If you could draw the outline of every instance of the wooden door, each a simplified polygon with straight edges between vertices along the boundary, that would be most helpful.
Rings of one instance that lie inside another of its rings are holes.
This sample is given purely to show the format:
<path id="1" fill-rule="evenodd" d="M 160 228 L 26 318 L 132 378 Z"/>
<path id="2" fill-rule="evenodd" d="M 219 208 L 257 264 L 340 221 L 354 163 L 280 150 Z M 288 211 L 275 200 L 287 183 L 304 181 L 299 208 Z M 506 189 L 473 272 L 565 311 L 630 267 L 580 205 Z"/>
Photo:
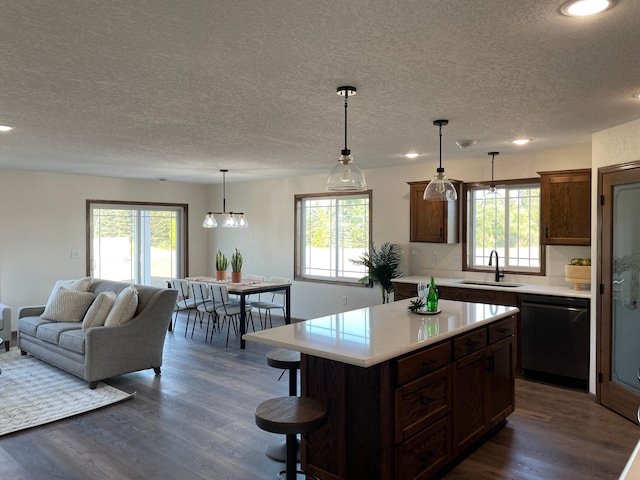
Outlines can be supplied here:
<path id="1" fill-rule="evenodd" d="M 598 343 L 599 382 L 597 386 L 597 397 L 602 404 L 635 422 L 639 422 L 640 390 L 640 243 L 640 216 L 637 209 L 640 204 L 640 161 L 629 164 L 603 168 L 599 172 L 599 188 L 602 200 L 600 208 L 601 226 L 600 264 L 598 282 L 600 286 L 599 311 L 599 327 L 600 337 Z"/>

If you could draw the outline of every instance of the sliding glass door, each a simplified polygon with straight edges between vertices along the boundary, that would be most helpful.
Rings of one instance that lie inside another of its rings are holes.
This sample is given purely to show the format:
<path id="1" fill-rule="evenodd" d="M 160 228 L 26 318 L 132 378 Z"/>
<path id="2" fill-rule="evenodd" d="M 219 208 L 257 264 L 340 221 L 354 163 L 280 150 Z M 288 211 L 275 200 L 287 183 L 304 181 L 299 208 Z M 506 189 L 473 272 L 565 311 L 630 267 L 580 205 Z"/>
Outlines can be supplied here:
<path id="1" fill-rule="evenodd" d="M 87 243 L 90 275 L 97 278 L 121 281 L 162 287 L 166 287 L 166 279 L 186 276 L 185 249 L 186 242 L 185 205 L 131 204 L 119 202 L 88 201 L 88 236 Z"/>

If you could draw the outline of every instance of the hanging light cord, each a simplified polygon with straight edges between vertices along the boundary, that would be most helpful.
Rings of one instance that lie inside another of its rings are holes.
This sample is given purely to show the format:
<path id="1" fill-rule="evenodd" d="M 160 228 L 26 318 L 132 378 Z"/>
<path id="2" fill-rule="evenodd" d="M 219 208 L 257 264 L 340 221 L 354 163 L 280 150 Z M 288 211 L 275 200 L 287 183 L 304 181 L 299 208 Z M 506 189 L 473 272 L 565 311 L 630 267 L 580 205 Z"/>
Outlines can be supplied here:
<path id="1" fill-rule="evenodd" d="M 436 172 L 443 172 L 444 170 L 442 167 L 442 123 L 439 123 L 439 167 Z"/>
<path id="2" fill-rule="evenodd" d="M 345 132 L 345 147 L 343 151 L 342 152 L 343 155 L 349 155 L 350 153 L 347 146 L 347 117 L 348 99 L 349 91 L 345 89 L 345 97 L 344 108 L 345 114 L 344 112 L 345 118 L 344 124 L 345 126 L 344 130 Z"/>
<path id="3" fill-rule="evenodd" d="M 221 170 L 223 174 L 223 213 L 226 213 L 226 170 Z"/>

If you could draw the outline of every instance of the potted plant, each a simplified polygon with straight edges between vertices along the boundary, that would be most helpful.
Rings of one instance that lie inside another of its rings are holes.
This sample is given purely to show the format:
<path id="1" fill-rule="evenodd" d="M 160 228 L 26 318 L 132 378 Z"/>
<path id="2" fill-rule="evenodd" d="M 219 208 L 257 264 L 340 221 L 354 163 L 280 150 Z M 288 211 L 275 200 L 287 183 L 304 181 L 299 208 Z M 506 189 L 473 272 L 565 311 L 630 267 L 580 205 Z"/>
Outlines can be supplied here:
<path id="1" fill-rule="evenodd" d="M 215 263 L 216 265 L 216 280 L 226 280 L 226 276 L 227 272 L 226 271 L 228 267 L 228 260 L 226 256 L 218 249 L 216 253 Z"/>
<path id="2" fill-rule="evenodd" d="M 242 255 L 236 247 L 234 254 L 233 252 L 231 259 L 232 273 L 231 279 L 233 283 L 240 283 L 242 278 L 242 274 L 241 272 L 243 263 L 243 259 Z"/>
<path id="3" fill-rule="evenodd" d="M 399 269 L 401 261 L 401 255 L 402 251 L 400 245 L 387 242 L 384 242 L 378 251 L 373 243 L 369 251 L 364 253 L 358 260 L 351 260 L 353 264 L 365 266 L 368 270 L 368 274 L 358 281 L 363 284 L 376 284 L 380 286 L 382 294 L 382 299 L 383 303 L 388 303 L 390 294 L 394 288 L 394 284 L 391 280 L 403 276 Z"/>

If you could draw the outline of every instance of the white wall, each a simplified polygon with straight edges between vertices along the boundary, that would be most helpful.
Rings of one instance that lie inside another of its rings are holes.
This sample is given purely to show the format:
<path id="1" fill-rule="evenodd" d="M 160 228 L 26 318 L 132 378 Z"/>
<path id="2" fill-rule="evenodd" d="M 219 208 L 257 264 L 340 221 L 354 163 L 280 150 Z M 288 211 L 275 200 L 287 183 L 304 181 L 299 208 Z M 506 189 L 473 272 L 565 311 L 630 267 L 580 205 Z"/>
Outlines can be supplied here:
<path id="1" fill-rule="evenodd" d="M 17 310 L 19 306 L 44 304 L 56 279 L 84 277 L 86 273 L 86 236 L 85 199 L 183 203 L 189 204 L 189 261 L 192 271 L 198 271 L 201 265 L 207 265 L 210 261 L 206 235 L 202 226 L 202 212 L 206 211 L 208 186 L 154 181 L 121 179 L 36 172 L 1 170 L 0 175 L 0 301 L 12 307 L 13 330 L 16 329 Z M 78 259 L 71 259 L 71 249 L 81 252 Z"/>
<path id="2" fill-rule="evenodd" d="M 209 249 L 212 253 L 218 247 L 229 256 L 236 247 L 243 253 L 244 261 L 243 273 L 293 278 L 294 210 L 294 194 L 323 192 L 326 174 L 282 179 L 266 179 L 253 182 L 227 183 L 226 190 L 227 208 L 246 212 L 249 223 L 249 229 L 211 229 Z M 452 265 L 452 256 L 461 255 L 461 245 L 448 245 L 409 243 L 409 181 L 427 180 L 432 177 L 437 166 L 435 159 L 425 163 L 416 163 L 409 166 L 365 170 L 368 186 L 373 192 L 373 240 L 378 245 L 386 241 L 400 244 L 404 251 L 403 271 L 405 275 L 418 274 L 452 277 L 473 276 L 462 272 L 460 265 Z M 370 288 L 326 285 L 309 282 L 294 282 L 292 289 L 292 315 L 296 318 L 306 319 L 370 305 L 382 303 L 378 287 Z M 496 156 L 495 179 L 537 177 L 537 171 L 591 167 L 591 145 L 579 145 L 541 153 Z M 523 281 L 527 283 L 564 284 L 564 264 L 574 256 L 589 256 L 589 247 L 554 247 L 547 250 L 549 277 L 508 276 L 507 281 Z M 443 164 L 448 177 L 466 181 L 490 180 L 491 175 L 490 156 L 465 160 L 447 161 L 444 154 Z M 221 187 L 211 188 L 209 199 L 212 209 L 221 203 Z M 355 158 L 361 167 L 366 167 L 366 159 Z M 437 264 L 431 264 L 431 255 L 435 251 L 437 256 Z M 342 305 L 342 296 L 347 296 L 348 305 Z"/>

